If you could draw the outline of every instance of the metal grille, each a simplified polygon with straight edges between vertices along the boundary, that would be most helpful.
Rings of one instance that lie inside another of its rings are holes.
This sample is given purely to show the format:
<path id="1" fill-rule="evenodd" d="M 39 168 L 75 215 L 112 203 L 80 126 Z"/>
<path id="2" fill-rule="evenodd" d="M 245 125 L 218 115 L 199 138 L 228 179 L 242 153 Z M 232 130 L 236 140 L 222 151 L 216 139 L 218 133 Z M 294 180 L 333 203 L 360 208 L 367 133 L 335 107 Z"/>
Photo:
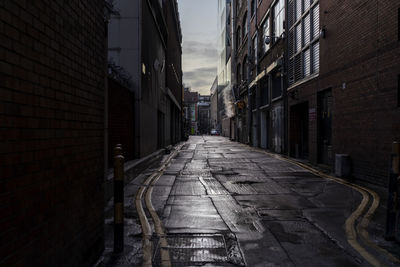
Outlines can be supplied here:
<path id="1" fill-rule="evenodd" d="M 186 266 L 210 264 L 215 264 L 221 266 L 230 266 L 226 246 L 225 240 L 223 235 L 197 234 L 190 235 L 178 234 L 174 235 L 169 235 L 166 237 L 168 245 L 168 248 L 161 248 L 158 243 L 153 262 L 155 266 L 159 265 L 161 261 L 160 249 L 168 249 L 172 266 Z"/>
<path id="2" fill-rule="evenodd" d="M 293 56 L 294 52 L 294 31 L 292 30 L 289 31 L 288 46 L 288 53 L 290 59 Z"/>
<path id="3" fill-rule="evenodd" d="M 304 76 L 306 76 L 310 75 L 311 69 L 310 50 L 311 49 L 308 49 L 304 51 L 303 58 L 303 70 Z"/>
<path id="4" fill-rule="evenodd" d="M 301 64 L 301 54 L 297 54 L 299 55 L 295 56 L 294 63 L 294 71 L 295 81 L 297 81 L 301 79 L 302 77 L 302 73 L 301 69 L 302 71 Z"/>
<path id="5" fill-rule="evenodd" d="M 311 37 L 311 33 L 310 20 L 310 14 L 306 14 L 308 15 L 304 18 L 304 45 L 307 45 L 311 40 L 310 41 Z"/>
<path id="6" fill-rule="evenodd" d="M 313 73 L 319 72 L 319 42 L 316 42 L 313 46 L 313 51 L 312 49 L 313 57 Z"/>
<path id="7" fill-rule="evenodd" d="M 304 0 L 296 0 L 296 20 L 297 20 L 301 17 L 302 11 L 302 1 Z"/>
<path id="8" fill-rule="evenodd" d="M 288 25 L 290 29 L 293 26 L 294 22 L 294 1 L 292 0 L 290 0 L 288 4 Z"/>
<path id="9" fill-rule="evenodd" d="M 317 38 L 319 34 L 319 6 L 318 4 L 313 8 L 312 12 L 313 16 L 313 39 Z"/>

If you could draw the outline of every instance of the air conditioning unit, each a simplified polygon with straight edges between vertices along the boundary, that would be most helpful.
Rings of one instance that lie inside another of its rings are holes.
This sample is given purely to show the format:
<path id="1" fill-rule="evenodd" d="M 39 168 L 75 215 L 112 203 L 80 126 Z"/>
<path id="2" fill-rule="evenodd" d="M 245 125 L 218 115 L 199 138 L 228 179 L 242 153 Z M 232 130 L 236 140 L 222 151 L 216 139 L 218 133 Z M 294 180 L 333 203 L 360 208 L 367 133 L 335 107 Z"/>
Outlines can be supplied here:
<path id="1" fill-rule="evenodd" d="M 336 154 L 335 157 L 335 174 L 337 177 L 341 177 L 346 178 L 350 177 L 351 173 L 351 159 L 349 155 L 347 154 Z"/>

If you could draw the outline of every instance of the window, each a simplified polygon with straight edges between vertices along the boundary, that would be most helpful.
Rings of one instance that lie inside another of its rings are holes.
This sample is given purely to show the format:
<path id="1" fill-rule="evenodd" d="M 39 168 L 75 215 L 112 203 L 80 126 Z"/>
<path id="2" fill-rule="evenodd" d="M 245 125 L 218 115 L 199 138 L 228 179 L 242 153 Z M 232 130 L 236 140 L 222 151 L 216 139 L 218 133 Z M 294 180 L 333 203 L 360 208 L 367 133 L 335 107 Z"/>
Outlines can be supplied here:
<path id="1" fill-rule="evenodd" d="M 237 48 L 236 48 L 238 51 L 241 45 L 241 30 L 240 25 L 237 30 L 236 40 L 237 40 L 236 44 Z"/>
<path id="2" fill-rule="evenodd" d="M 269 36 L 270 36 L 269 16 L 267 16 L 264 21 L 262 25 L 263 36 L 262 41 L 263 52 L 265 53 L 269 50 L 270 46 L 270 44 L 266 44 L 265 41 L 266 37 Z"/>
<path id="3" fill-rule="evenodd" d="M 288 43 L 289 66 L 288 67 L 289 85 L 290 85 L 313 74 L 319 73 L 320 58 L 319 45 L 319 1 L 315 0 L 289 0 L 288 5 L 289 22 Z"/>
<path id="4" fill-rule="evenodd" d="M 274 5 L 273 9 L 274 15 L 274 36 L 279 37 L 283 34 L 284 30 L 285 11 L 284 10 L 284 0 L 278 0 L 278 2 Z"/>
<path id="5" fill-rule="evenodd" d="M 257 38 L 258 36 L 257 35 L 253 38 L 252 42 L 253 46 L 252 44 L 252 58 L 254 63 L 258 62 L 257 61 L 257 57 L 258 51 L 257 42 L 258 38 Z"/>
<path id="6" fill-rule="evenodd" d="M 248 75 L 246 66 L 248 65 L 247 58 L 247 56 L 245 56 L 243 61 L 242 68 L 242 74 L 243 80 L 248 80 Z"/>
<path id="7" fill-rule="evenodd" d="M 268 87 L 269 81 L 268 76 L 267 76 L 263 78 L 260 83 L 260 106 L 264 106 L 268 104 L 269 102 L 269 85 Z"/>
<path id="8" fill-rule="evenodd" d="M 242 79 L 241 72 L 242 70 L 240 62 L 237 67 L 237 74 L 236 72 L 237 78 L 237 84 L 240 84 Z"/>
<path id="9" fill-rule="evenodd" d="M 242 40 L 244 40 L 247 34 L 248 30 L 247 15 L 247 14 L 246 12 L 243 18 L 242 25 L 243 25 L 242 36 Z"/>
<path id="10" fill-rule="evenodd" d="M 252 0 L 251 3 L 251 17 L 255 14 L 256 8 L 256 0 Z"/>

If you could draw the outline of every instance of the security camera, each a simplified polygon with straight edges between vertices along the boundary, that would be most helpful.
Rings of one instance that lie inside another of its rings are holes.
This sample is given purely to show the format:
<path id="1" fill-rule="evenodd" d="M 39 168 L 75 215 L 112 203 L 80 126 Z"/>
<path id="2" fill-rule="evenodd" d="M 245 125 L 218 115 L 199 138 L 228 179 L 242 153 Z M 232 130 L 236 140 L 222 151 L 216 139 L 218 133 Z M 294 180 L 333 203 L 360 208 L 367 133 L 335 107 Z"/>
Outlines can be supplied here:
<path id="1" fill-rule="evenodd" d="M 265 39 L 265 44 L 269 45 L 271 41 L 271 38 L 268 36 L 266 36 Z"/>

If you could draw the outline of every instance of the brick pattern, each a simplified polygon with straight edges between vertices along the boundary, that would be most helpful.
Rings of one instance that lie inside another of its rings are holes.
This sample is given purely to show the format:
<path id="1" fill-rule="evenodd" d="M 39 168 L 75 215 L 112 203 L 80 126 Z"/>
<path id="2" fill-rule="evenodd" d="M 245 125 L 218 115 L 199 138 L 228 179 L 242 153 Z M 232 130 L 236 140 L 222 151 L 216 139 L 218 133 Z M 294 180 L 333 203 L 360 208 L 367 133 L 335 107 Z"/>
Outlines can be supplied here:
<path id="1" fill-rule="evenodd" d="M 332 129 L 333 154 L 338 153 L 349 153 L 353 161 L 353 176 L 377 184 L 385 185 L 387 181 L 391 146 L 392 141 L 400 140 L 400 109 L 396 105 L 397 83 L 397 76 L 400 72 L 399 57 L 400 59 L 400 44 L 398 40 L 398 22 L 397 11 L 400 6 L 398 2 L 389 0 L 377 1 L 359 0 L 361 1 L 342 1 L 338 3 L 330 1 L 320 1 L 320 24 L 326 28 L 326 38 L 320 41 L 320 72 L 319 77 L 296 87 L 298 94 L 297 99 L 289 98 L 289 106 L 309 100 L 309 108 L 317 108 L 317 92 L 331 87 L 334 99 Z M 317 163 L 317 120 L 309 123 L 309 139 L 310 161 Z M 345 82 L 345 88 L 341 87 Z"/>
<path id="2" fill-rule="evenodd" d="M 103 0 L 86 1 L 76 0 L 63 1 L 27 0 L 0 1 L 0 109 L 0 266 L 67 266 L 90 265 L 103 248 L 103 163 L 105 63 L 105 29 L 103 19 Z"/>

